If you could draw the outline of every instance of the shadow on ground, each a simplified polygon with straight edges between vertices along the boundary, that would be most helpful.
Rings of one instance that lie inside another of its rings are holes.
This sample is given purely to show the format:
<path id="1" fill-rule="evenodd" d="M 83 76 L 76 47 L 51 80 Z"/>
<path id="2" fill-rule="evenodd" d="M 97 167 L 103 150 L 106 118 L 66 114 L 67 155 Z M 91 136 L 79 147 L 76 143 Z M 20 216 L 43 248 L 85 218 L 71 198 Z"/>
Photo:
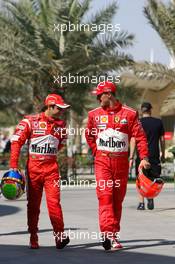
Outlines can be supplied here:
<path id="1" fill-rule="evenodd" d="M 118 264 L 123 263 L 146 264 L 150 263 L 169 264 L 174 264 L 174 257 L 160 255 L 140 253 L 136 252 L 130 252 L 131 249 L 150 247 L 165 246 L 171 246 L 174 251 L 173 245 L 175 245 L 175 241 L 159 240 L 154 239 L 152 240 L 137 240 L 123 241 L 123 245 L 132 243 L 136 243 L 140 242 L 142 244 L 135 246 L 128 246 L 122 250 L 117 252 L 105 252 L 99 245 L 99 243 L 91 243 L 74 245 L 70 245 L 66 248 L 62 250 L 58 250 L 54 247 L 42 247 L 38 250 L 30 250 L 27 246 L 15 245 L 0 245 L 0 263 L 4 264 L 5 263 L 15 264 L 25 262 L 25 264 L 29 264 L 40 263 L 44 264 L 47 263 L 55 263 L 78 264 L 82 263 L 84 264 L 92 262 L 97 263 L 103 264 L 104 263 L 109 264 L 116 263 Z M 148 241 L 149 245 L 145 245 Z"/>
<path id="2" fill-rule="evenodd" d="M 18 213 L 21 209 L 19 207 L 8 205 L 0 205 L 0 217 L 4 216 Z"/>
<path id="3" fill-rule="evenodd" d="M 23 235 L 28 234 L 28 231 L 26 230 L 22 231 L 9 232 L 5 233 L 0 233 L 0 236 L 8 236 L 19 235 Z M 75 228 L 69 227 L 71 228 L 65 228 L 65 231 L 71 230 L 70 231 L 84 230 L 88 230 L 88 228 Z M 51 232 L 54 230 L 52 229 L 41 229 L 37 232 L 40 233 Z"/>

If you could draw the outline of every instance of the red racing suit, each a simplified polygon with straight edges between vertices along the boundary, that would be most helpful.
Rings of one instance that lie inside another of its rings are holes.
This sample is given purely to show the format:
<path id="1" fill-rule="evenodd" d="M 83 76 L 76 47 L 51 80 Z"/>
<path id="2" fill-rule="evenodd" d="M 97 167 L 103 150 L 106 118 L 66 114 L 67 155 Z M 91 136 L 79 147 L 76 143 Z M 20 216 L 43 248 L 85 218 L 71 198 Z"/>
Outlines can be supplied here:
<path id="1" fill-rule="evenodd" d="M 38 230 L 38 224 L 43 187 L 45 189 L 47 205 L 51 222 L 55 233 L 56 234 L 64 231 L 64 227 L 62 211 L 60 203 L 60 197 L 59 178 L 58 166 L 56 158 L 57 152 L 63 145 L 65 143 L 66 133 L 65 122 L 62 120 L 46 117 L 45 112 L 39 114 L 27 116 L 19 123 L 11 140 L 11 147 L 10 168 L 18 168 L 18 161 L 22 145 L 28 140 L 28 149 L 29 155 L 27 165 L 27 178 L 28 188 L 27 193 L 28 203 L 27 207 L 28 227 L 28 231 L 35 234 Z"/>
<path id="2" fill-rule="evenodd" d="M 87 142 L 92 151 L 95 158 L 96 191 L 99 202 L 99 219 L 100 229 L 102 233 L 110 233 L 115 234 L 120 231 L 120 223 L 122 208 L 122 203 L 126 193 L 128 174 L 128 169 L 129 165 L 128 158 L 128 149 L 130 138 L 135 137 L 139 153 L 141 159 L 148 157 L 148 149 L 146 136 L 138 119 L 138 115 L 136 111 L 126 106 L 122 106 L 121 102 L 117 102 L 114 108 L 104 109 L 100 107 L 89 112 L 87 126 L 85 132 Z"/>

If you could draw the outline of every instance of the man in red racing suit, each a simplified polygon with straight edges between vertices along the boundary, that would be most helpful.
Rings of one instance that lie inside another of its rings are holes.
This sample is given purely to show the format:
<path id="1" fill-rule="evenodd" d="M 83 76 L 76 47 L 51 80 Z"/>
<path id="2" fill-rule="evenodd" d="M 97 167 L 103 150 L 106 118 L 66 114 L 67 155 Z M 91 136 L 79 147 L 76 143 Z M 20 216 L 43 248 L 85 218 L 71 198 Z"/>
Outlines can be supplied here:
<path id="1" fill-rule="evenodd" d="M 60 114 L 61 109 L 70 107 L 66 105 L 60 95 L 54 94 L 49 94 L 45 100 L 45 104 L 47 107 L 46 111 L 39 114 L 26 116 L 18 125 L 14 134 L 11 140 L 11 148 L 10 167 L 16 171 L 18 168 L 18 161 L 21 147 L 28 140 L 28 148 L 29 155 L 27 165 L 27 170 L 28 186 L 27 193 L 28 203 L 27 208 L 28 226 L 28 230 L 31 235 L 30 238 L 30 247 L 34 249 L 39 248 L 37 232 L 38 230 L 38 224 L 43 187 L 45 188 L 47 205 L 51 222 L 53 227 L 57 248 L 62 248 L 69 242 L 69 238 L 64 235 L 64 239 L 63 240 L 64 229 L 64 225 L 62 211 L 60 203 L 60 199 L 59 176 L 57 160 L 56 161 L 57 152 L 65 143 L 66 138 L 65 133 L 65 121 L 58 118 Z M 63 129 L 64 133 L 62 133 Z"/>
<path id="2" fill-rule="evenodd" d="M 103 82 L 99 84 L 94 92 L 97 96 L 97 99 L 100 101 L 101 107 L 95 109 L 89 112 L 87 127 L 85 131 L 86 140 L 95 158 L 96 191 L 99 202 L 99 221 L 101 233 L 103 234 L 103 247 L 107 250 L 113 248 L 118 249 L 123 247 L 118 240 L 118 233 L 120 230 L 120 222 L 122 209 L 122 205 L 126 192 L 129 162 L 128 161 L 128 148 L 129 140 L 133 135 L 136 139 L 138 148 L 141 160 L 142 160 L 140 166 L 143 167 L 148 168 L 150 165 L 147 159 L 148 153 L 147 141 L 143 130 L 138 120 L 138 116 L 136 111 L 126 106 L 123 106 L 115 97 L 116 86 L 111 82 Z"/>

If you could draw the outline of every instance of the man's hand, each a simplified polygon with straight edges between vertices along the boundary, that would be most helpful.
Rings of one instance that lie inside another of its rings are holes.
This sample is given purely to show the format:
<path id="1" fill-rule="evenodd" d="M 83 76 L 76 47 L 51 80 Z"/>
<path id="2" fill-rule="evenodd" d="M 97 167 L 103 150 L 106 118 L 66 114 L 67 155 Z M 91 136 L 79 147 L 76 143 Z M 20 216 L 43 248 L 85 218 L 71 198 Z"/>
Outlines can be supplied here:
<path id="1" fill-rule="evenodd" d="M 165 156 L 163 154 L 161 157 L 161 162 L 164 163 L 165 163 Z"/>
<path id="2" fill-rule="evenodd" d="M 134 160 L 135 159 L 131 158 L 129 160 L 129 169 L 132 170 Z"/>
<path id="3" fill-rule="evenodd" d="M 151 165 L 146 159 L 142 159 L 139 165 L 139 169 L 145 168 L 143 169 L 148 169 L 152 166 Z"/>

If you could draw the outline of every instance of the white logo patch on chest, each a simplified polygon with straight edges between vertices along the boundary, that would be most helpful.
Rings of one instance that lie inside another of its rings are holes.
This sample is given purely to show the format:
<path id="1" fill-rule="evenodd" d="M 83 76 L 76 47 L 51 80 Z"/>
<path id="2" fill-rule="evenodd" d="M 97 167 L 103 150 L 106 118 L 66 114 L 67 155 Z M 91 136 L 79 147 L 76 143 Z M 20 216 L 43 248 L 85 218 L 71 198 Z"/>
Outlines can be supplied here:
<path id="1" fill-rule="evenodd" d="M 128 150 L 128 135 L 125 133 L 118 131 L 115 130 L 111 128 L 109 128 L 99 133 L 96 142 L 98 151 L 99 150 L 101 150 L 113 152 L 127 152 Z"/>
<path id="2" fill-rule="evenodd" d="M 51 135 L 47 135 L 45 136 L 41 136 L 36 138 L 32 138 L 29 145 L 29 153 L 32 154 L 52 155 L 56 155 L 57 153 L 59 141 L 58 139 Z"/>

